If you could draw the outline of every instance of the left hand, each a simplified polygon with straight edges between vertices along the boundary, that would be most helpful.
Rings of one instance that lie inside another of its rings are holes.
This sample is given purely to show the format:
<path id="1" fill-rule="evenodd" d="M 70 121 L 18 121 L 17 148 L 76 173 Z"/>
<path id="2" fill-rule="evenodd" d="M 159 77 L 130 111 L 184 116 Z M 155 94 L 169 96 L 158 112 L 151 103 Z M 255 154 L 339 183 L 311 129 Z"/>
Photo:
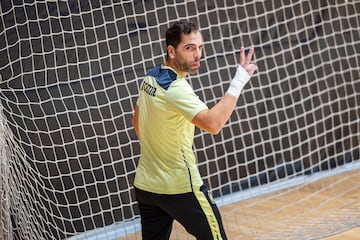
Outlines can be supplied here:
<path id="1" fill-rule="evenodd" d="M 251 77 L 254 73 L 254 72 L 258 70 L 258 66 L 255 63 L 251 62 L 251 59 L 254 52 L 254 48 L 250 48 L 248 53 L 249 54 L 245 55 L 245 51 L 244 47 L 241 47 L 240 50 L 240 64 L 248 73 Z"/>

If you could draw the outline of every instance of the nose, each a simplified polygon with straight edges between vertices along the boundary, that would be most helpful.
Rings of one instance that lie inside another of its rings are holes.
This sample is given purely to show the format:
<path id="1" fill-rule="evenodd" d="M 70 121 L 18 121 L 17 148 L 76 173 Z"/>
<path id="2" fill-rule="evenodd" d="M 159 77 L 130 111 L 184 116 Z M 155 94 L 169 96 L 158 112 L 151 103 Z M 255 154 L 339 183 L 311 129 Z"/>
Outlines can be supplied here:
<path id="1" fill-rule="evenodd" d="M 197 48 L 194 54 L 195 54 L 195 58 L 198 59 L 200 59 L 202 55 L 202 49 L 201 48 Z"/>

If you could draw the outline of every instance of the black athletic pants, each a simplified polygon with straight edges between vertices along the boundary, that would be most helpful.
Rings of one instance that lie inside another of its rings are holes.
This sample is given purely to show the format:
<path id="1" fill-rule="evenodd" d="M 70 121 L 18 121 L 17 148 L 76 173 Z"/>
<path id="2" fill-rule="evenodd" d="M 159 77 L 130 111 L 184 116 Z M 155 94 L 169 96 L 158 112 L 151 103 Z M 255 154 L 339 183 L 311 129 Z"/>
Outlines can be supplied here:
<path id="1" fill-rule="evenodd" d="M 174 219 L 184 226 L 185 229 L 199 240 L 227 240 L 218 209 L 214 202 L 212 197 L 208 192 L 207 188 L 204 184 L 201 188 L 196 191 L 188 193 L 171 195 L 151 193 L 135 188 L 135 192 L 140 212 L 142 229 L 142 236 L 143 240 L 168 240 L 170 236 Z"/>

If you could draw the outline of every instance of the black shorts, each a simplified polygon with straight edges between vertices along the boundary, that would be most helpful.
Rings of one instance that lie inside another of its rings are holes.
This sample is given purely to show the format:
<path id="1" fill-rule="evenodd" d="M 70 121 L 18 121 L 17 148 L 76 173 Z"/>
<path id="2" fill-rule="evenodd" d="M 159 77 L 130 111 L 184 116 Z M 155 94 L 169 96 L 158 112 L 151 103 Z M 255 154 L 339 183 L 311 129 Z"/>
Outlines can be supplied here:
<path id="1" fill-rule="evenodd" d="M 184 226 L 184 228 L 198 240 L 227 240 L 219 211 L 211 196 L 208 192 L 207 188 L 204 184 L 198 191 L 188 193 L 171 195 L 151 193 L 135 188 L 135 192 L 141 217 L 142 235 L 143 240 L 167 240 L 170 236 L 172 228 L 172 224 L 174 219 Z"/>

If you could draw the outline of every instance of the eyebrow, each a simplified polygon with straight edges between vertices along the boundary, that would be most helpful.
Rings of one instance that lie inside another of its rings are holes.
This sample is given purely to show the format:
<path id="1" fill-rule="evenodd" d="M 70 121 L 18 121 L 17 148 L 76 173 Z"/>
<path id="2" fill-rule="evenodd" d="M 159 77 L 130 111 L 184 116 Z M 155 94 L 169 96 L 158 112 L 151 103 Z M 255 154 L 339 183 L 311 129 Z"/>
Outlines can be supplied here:
<path id="1" fill-rule="evenodd" d="M 198 46 L 196 44 L 192 43 L 188 43 L 184 45 L 184 47 L 193 46 Z M 203 47 L 204 45 L 205 44 L 201 44 L 200 46 L 199 44 L 199 47 Z"/>

